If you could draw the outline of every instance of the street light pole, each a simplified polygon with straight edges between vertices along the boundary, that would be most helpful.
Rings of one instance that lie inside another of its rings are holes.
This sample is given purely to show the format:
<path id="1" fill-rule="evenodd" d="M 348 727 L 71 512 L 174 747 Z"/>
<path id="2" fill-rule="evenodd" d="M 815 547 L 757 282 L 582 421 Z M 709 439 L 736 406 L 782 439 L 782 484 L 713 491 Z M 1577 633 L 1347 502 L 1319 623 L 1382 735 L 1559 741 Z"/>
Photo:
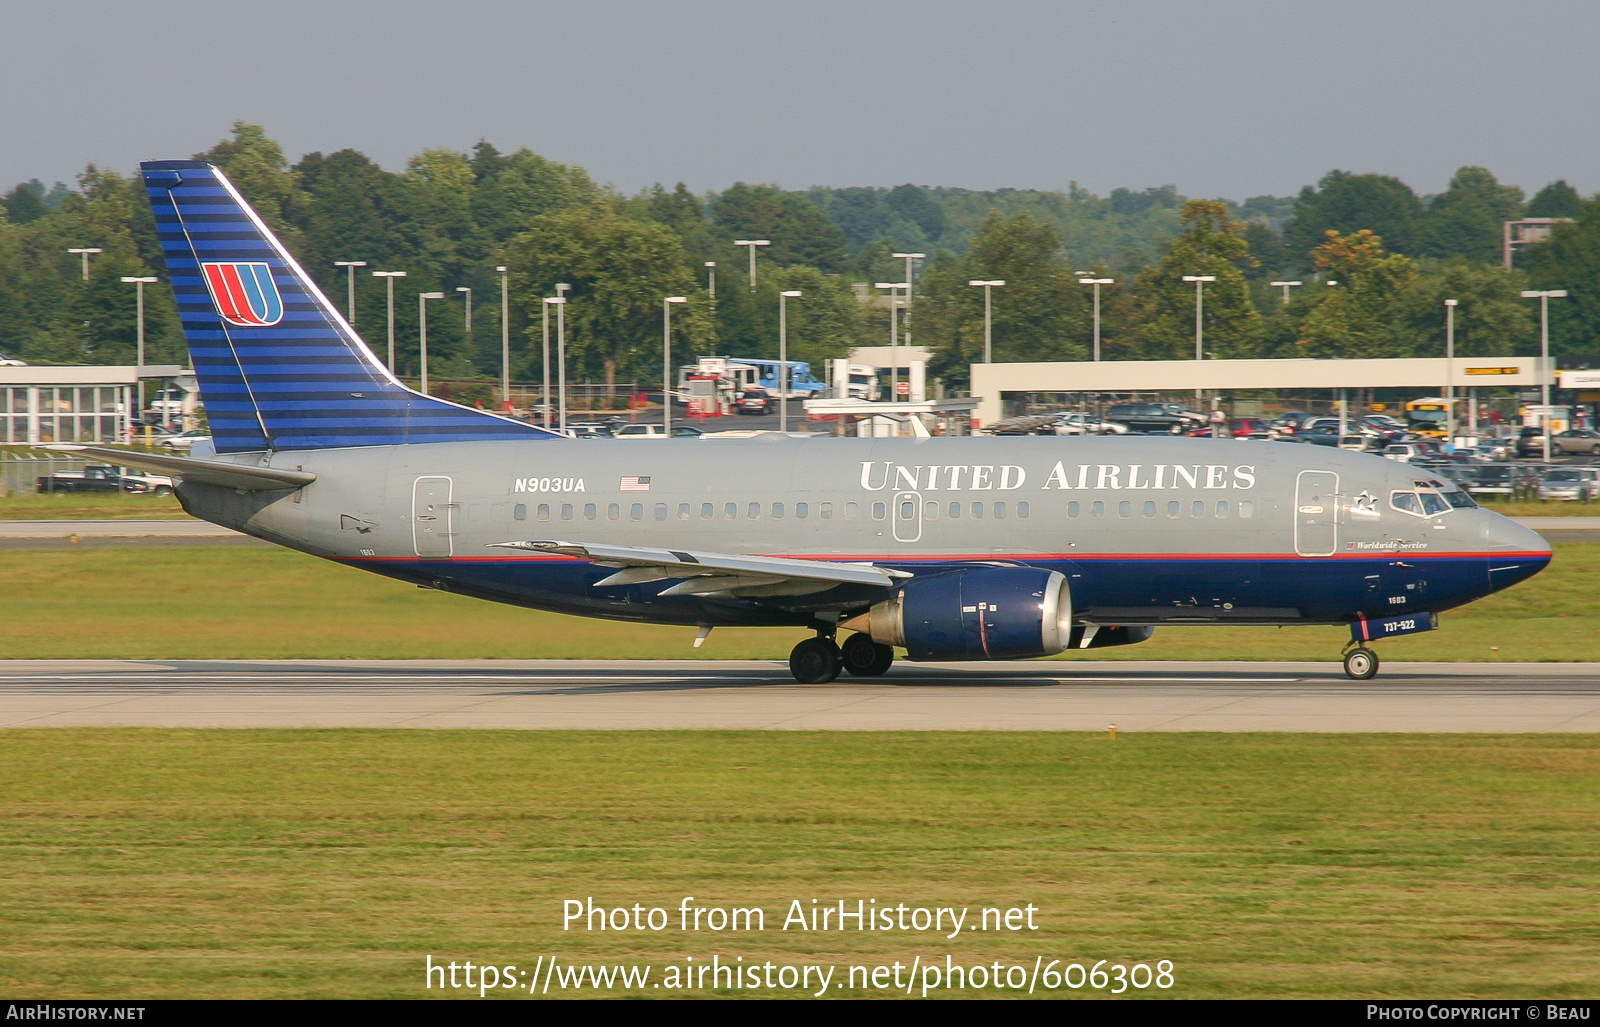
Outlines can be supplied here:
<path id="1" fill-rule="evenodd" d="M 1446 445 L 1453 445 L 1454 435 L 1453 376 L 1454 334 L 1454 313 L 1459 301 L 1447 298 L 1444 302 L 1447 316 L 1446 361 Z"/>
<path id="2" fill-rule="evenodd" d="M 89 279 L 89 256 L 95 254 L 99 254 L 103 252 L 103 248 L 67 248 L 66 253 L 80 255 L 82 259 L 82 280 L 86 283 Z"/>
<path id="3" fill-rule="evenodd" d="M 1282 288 L 1282 305 L 1288 305 L 1290 298 L 1290 288 L 1304 285 L 1301 281 L 1274 281 L 1269 283 L 1270 287 Z"/>
<path id="4" fill-rule="evenodd" d="M 139 413 L 143 415 L 143 369 L 145 362 L 145 318 L 144 285 L 158 282 L 155 276 L 121 276 L 121 282 L 136 284 L 136 394 Z M 163 426 L 170 426 L 170 407 L 164 402 L 163 407 Z M 130 431 L 132 422 L 130 418 Z"/>
<path id="5" fill-rule="evenodd" d="M 441 292 L 425 292 L 419 293 L 420 391 L 424 394 L 428 394 L 428 359 L 427 336 L 427 301 L 431 299 L 445 299 L 445 294 Z"/>
<path id="6" fill-rule="evenodd" d="M 387 340 L 388 344 L 387 363 L 389 369 L 393 374 L 395 367 L 395 337 L 394 314 L 394 282 L 396 278 L 404 278 L 408 274 L 403 271 L 373 271 L 371 276 L 385 279 L 387 287 Z"/>
<path id="7" fill-rule="evenodd" d="M 573 287 L 567 283 L 558 283 L 554 286 L 558 294 L 555 301 L 557 308 L 558 381 L 558 397 L 560 426 L 563 432 L 567 429 L 568 411 L 567 386 L 567 370 L 565 348 L 564 310 L 567 302 L 566 294 Z"/>
<path id="8" fill-rule="evenodd" d="M 717 265 L 715 261 L 706 261 L 705 266 L 708 270 L 708 298 L 714 301 L 716 297 L 715 288 L 715 272 Z"/>
<path id="9" fill-rule="evenodd" d="M 906 263 L 905 290 L 905 317 L 903 323 L 903 331 L 905 344 L 910 347 L 911 341 L 910 318 L 914 278 L 913 261 L 925 258 L 925 253 L 892 253 L 892 257 L 896 259 L 904 259 Z"/>
<path id="10" fill-rule="evenodd" d="M 898 370 L 898 357 L 897 352 L 899 333 L 897 318 L 900 302 L 897 296 L 898 290 L 909 288 L 909 283 L 890 283 L 880 282 L 875 284 L 875 288 L 889 291 L 890 321 L 890 385 L 888 402 L 892 403 L 897 402 Z"/>
<path id="11" fill-rule="evenodd" d="M 464 293 L 465 307 L 465 331 L 470 341 L 472 327 L 472 289 L 469 287 L 456 287 L 455 291 L 459 293 Z"/>
<path id="12" fill-rule="evenodd" d="M 347 302 L 348 322 L 353 326 L 356 322 L 356 309 L 354 276 L 356 268 L 368 266 L 366 261 L 335 261 L 334 266 L 347 268 L 347 280 L 348 298 Z"/>
<path id="13" fill-rule="evenodd" d="M 1195 336 L 1196 340 L 1195 357 L 1197 361 L 1203 360 L 1203 283 L 1216 281 L 1216 277 L 1208 275 L 1184 275 L 1181 279 L 1186 282 L 1194 282 L 1196 291 L 1196 323 Z M 1202 398 L 1202 390 L 1198 388 L 1194 392 L 1197 399 Z"/>
<path id="14" fill-rule="evenodd" d="M 503 408 L 507 410 L 511 408 L 509 364 L 510 360 L 509 345 L 509 311 L 508 268 L 504 266 L 496 266 L 496 272 L 500 275 L 502 338 L 502 382 Z"/>
<path id="15" fill-rule="evenodd" d="M 1101 320 L 1100 285 L 1115 284 L 1115 280 L 1108 278 L 1079 278 L 1079 284 L 1093 286 L 1093 360 L 1098 362 L 1101 358 Z"/>
<path id="16" fill-rule="evenodd" d="M 970 280 L 968 284 L 973 287 L 983 287 L 985 296 L 984 363 L 992 363 L 992 312 L 991 291 L 992 287 L 1002 287 L 1006 284 L 1005 280 Z"/>
<path id="17" fill-rule="evenodd" d="M 780 432 L 787 431 L 787 405 L 788 379 L 786 333 L 786 299 L 800 297 L 803 292 L 796 290 L 780 291 L 780 335 L 778 381 L 780 417 Z"/>
<path id="18" fill-rule="evenodd" d="M 688 298 L 681 296 L 670 296 L 664 298 L 663 304 L 664 320 L 663 349 L 663 387 L 664 431 L 667 437 L 671 438 L 671 413 L 672 391 L 671 368 L 671 309 L 673 305 L 686 303 Z"/>
<path id="19" fill-rule="evenodd" d="M 1543 429 L 1544 462 L 1548 463 L 1550 459 L 1551 438 L 1549 413 L 1550 401 L 1549 337 L 1548 328 L 1548 298 L 1566 298 L 1568 294 L 1566 290 L 1529 290 L 1520 292 L 1521 298 L 1538 298 L 1541 302 L 1541 405 L 1544 409 L 1541 414 Z"/>
<path id="20" fill-rule="evenodd" d="M 546 296 L 542 303 L 542 335 L 543 339 L 542 390 L 543 426 L 549 430 L 551 426 L 550 373 L 550 308 L 554 299 Z"/>
<path id="21" fill-rule="evenodd" d="M 756 288 L 756 248 L 770 246 L 770 240 L 734 240 L 734 245 L 748 247 L 749 257 L 749 274 L 750 292 L 754 292 Z"/>

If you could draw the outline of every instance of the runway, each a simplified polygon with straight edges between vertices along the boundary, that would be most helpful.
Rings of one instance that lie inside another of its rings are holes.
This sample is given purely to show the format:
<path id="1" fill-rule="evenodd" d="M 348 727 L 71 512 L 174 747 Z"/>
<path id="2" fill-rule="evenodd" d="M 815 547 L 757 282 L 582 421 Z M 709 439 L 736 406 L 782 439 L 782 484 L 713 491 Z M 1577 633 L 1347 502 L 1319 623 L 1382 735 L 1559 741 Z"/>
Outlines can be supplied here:
<path id="1" fill-rule="evenodd" d="M 0 662 L 0 727 L 109 726 L 264 728 L 332 727 L 566 729 L 1013 730 L 1156 731 L 1437 732 L 1600 732 L 1600 664 L 1390 664 L 1371 682 L 1351 682 L 1334 663 L 1194 663 L 1046 661 L 983 664 L 898 664 L 884 677 L 805 687 L 795 684 L 782 663 L 761 661 L 18 661 Z"/>

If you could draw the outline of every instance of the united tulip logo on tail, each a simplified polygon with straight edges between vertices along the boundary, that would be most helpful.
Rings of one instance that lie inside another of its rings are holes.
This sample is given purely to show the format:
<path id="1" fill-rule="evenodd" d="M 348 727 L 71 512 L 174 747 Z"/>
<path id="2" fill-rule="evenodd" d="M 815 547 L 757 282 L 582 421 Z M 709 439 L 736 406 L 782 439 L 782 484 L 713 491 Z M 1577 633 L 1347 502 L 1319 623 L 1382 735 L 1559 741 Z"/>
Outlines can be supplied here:
<path id="1" fill-rule="evenodd" d="M 267 327 L 277 324 L 283 316 L 283 304 L 269 267 L 265 262 L 202 262 L 201 267 L 215 305 L 221 317 L 229 324 L 242 327 Z"/>

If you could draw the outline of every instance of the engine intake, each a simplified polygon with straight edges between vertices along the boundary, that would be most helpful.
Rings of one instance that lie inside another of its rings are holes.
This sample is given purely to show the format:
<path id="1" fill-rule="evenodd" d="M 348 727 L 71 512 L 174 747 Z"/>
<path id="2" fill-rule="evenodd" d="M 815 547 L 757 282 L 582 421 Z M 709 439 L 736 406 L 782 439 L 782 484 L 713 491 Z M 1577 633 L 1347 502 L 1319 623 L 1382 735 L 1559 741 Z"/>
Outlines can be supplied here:
<path id="1" fill-rule="evenodd" d="M 849 620 L 842 627 L 867 631 L 875 642 L 905 648 L 911 660 L 992 660 L 1048 656 L 1064 651 L 1073 635 L 1070 593 L 1066 578 L 1058 572 L 1022 567 L 971 567 L 935 575 L 914 577 L 896 596 L 872 606 L 868 613 Z"/>

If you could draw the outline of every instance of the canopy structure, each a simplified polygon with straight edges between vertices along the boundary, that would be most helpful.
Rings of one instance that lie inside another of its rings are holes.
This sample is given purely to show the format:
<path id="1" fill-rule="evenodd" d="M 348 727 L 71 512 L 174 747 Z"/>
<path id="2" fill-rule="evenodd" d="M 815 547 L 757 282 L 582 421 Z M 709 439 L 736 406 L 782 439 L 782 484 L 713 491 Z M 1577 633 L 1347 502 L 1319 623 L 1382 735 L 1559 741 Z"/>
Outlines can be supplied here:
<path id="1" fill-rule="evenodd" d="M 1233 392 L 1290 389 L 1326 390 L 1376 388 L 1413 388 L 1436 393 L 1446 387 L 1527 387 L 1553 381 L 1553 359 L 1545 366 L 1538 357 L 1424 358 L 1327 360 L 1301 359 L 1202 360 L 995 363 L 971 365 L 971 393 L 980 401 L 974 416 L 984 425 L 1003 419 L 1002 394 L 1080 392 L 1108 393 L 1205 391 Z"/>

